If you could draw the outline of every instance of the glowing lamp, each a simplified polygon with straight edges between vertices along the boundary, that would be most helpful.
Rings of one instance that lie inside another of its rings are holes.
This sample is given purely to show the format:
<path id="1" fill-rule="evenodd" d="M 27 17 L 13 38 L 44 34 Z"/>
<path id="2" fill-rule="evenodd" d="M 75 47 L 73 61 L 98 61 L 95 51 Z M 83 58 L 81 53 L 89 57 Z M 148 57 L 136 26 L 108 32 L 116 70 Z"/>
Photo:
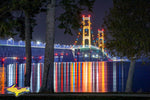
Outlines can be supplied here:
<path id="1" fill-rule="evenodd" d="M 56 56 L 59 54 L 55 53 L 55 57 Z"/>
<path id="2" fill-rule="evenodd" d="M 78 52 L 77 54 L 79 55 L 81 53 Z"/>
<path id="3" fill-rule="evenodd" d="M 82 15 L 82 17 L 85 17 L 85 15 Z"/>
<path id="4" fill-rule="evenodd" d="M 66 53 L 66 56 L 68 56 L 68 53 Z"/>
<path id="5" fill-rule="evenodd" d="M 18 60 L 18 57 L 15 57 L 15 60 Z"/>
<path id="6" fill-rule="evenodd" d="M 2 58 L 2 62 L 6 61 L 4 60 L 6 59 Z"/>
<path id="7" fill-rule="evenodd" d="M 97 30 L 100 31 L 100 29 Z"/>
<path id="8" fill-rule="evenodd" d="M 26 57 L 24 57 L 24 60 L 26 60 Z"/>
<path id="9" fill-rule="evenodd" d="M 42 57 L 42 56 L 40 56 L 39 58 L 41 61 Z"/>
<path id="10" fill-rule="evenodd" d="M 38 46 L 41 42 L 39 41 L 38 41 L 36 42 Z"/>
<path id="11" fill-rule="evenodd" d="M 91 17 L 91 15 L 88 15 L 88 17 Z"/>
<path id="12" fill-rule="evenodd" d="M 104 31 L 104 29 L 101 30 Z"/>
<path id="13" fill-rule="evenodd" d="M 61 56 L 63 56 L 63 53 L 61 53 Z"/>
<path id="14" fill-rule="evenodd" d="M 73 59 L 76 61 L 77 61 L 77 59 Z"/>

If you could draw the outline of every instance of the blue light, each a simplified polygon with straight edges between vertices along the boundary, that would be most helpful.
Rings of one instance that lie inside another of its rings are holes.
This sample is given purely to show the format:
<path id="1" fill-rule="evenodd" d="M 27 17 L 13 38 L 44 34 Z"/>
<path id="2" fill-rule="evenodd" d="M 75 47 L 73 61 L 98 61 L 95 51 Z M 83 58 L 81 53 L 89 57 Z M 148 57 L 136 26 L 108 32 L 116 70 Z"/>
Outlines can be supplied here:
<path id="1" fill-rule="evenodd" d="M 81 32 L 81 29 L 78 30 Z"/>

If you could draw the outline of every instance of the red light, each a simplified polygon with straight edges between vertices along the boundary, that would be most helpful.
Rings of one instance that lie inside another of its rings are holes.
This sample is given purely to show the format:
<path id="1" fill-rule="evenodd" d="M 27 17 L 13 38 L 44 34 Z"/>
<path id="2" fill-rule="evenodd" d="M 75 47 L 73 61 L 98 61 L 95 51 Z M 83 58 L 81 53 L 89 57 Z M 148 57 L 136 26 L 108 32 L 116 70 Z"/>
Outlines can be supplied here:
<path id="1" fill-rule="evenodd" d="M 81 53 L 78 52 L 77 54 L 79 55 Z"/>
<path id="2" fill-rule="evenodd" d="M 63 55 L 63 53 L 60 54 Z"/>
<path id="3" fill-rule="evenodd" d="M 100 29 L 97 30 L 100 31 Z"/>
<path id="4" fill-rule="evenodd" d="M 4 60 L 6 59 L 2 58 L 2 62 L 6 61 Z"/>
<path id="5" fill-rule="evenodd" d="M 26 60 L 26 57 L 24 57 L 24 60 Z"/>
<path id="6" fill-rule="evenodd" d="M 85 17 L 85 15 L 82 15 L 82 17 Z"/>
<path id="7" fill-rule="evenodd" d="M 66 53 L 66 56 L 68 56 L 68 53 Z"/>
<path id="8" fill-rule="evenodd" d="M 73 59 L 76 61 L 78 59 Z"/>
<path id="9" fill-rule="evenodd" d="M 34 59 L 34 56 L 31 58 Z"/>
<path id="10" fill-rule="evenodd" d="M 40 56 L 39 58 L 41 61 L 42 57 L 42 56 Z"/>
<path id="11" fill-rule="evenodd" d="M 55 53 L 55 57 L 56 56 L 59 54 Z"/>
<path id="12" fill-rule="evenodd" d="M 88 15 L 88 17 L 91 17 L 91 15 Z"/>
<path id="13" fill-rule="evenodd" d="M 18 57 L 14 58 L 17 60 L 18 60 Z"/>
<path id="14" fill-rule="evenodd" d="M 104 29 L 101 30 L 104 31 Z"/>

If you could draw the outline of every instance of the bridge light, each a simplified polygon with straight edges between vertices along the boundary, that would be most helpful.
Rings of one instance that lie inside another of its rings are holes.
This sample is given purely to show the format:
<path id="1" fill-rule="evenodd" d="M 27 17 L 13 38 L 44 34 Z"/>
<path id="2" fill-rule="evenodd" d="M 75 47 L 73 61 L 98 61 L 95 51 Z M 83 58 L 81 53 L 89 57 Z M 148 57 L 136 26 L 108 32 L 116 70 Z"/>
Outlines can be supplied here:
<path id="1" fill-rule="evenodd" d="M 79 55 L 80 53 L 81 52 L 76 53 Z"/>
<path id="2" fill-rule="evenodd" d="M 74 60 L 77 61 L 76 57 Z"/>
<path id="3" fill-rule="evenodd" d="M 68 53 L 66 53 L 66 56 L 68 56 Z"/>
<path id="4" fill-rule="evenodd" d="M 86 15 L 82 15 L 83 19 L 85 16 Z"/>
<path id="5" fill-rule="evenodd" d="M 58 53 L 55 53 L 55 56 L 58 56 Z"/>
<path id="6" fill-rule="evenodd" d="M 63 56 L 63 53 L 61 53 L 61 56 Z"/>
<path id="7" fill-rule="evenodd" d="M 98 57 L 98 54 L 96 54 L 96 57 Z"/>
<path id="8" fill-rule="evenodd" d="M 24 60 L 26 60 L 26 57 L 24 57 Z"/>
<path id="9" fill-rule="evenodd" d="M 39 41 L 37 41 L 36 44 L 39 45 L 42 43 Z"/>
<path id="10" fill-rule="evenodd" d="M 101 30 L 104 32 L 104 29 Z"/>
<path id="11" fill-rule="evenodd" d="M 92 55 L 93 58 L 95 58 L 95 55 Z"/>
<path id="12" fill-rule="evenodd" d="M 6 59 L 2 58 L 2 62 L 6 61 L 4 60 Z"/>
<path id="13" fill-rule="evenodd" d="M 15 60 L 18 60 L 18 57 L 15 57 Z"/>
<path id="14" fill-rule="evenodd" d="M 87 57 L 87 54 L 85 54 L 85 57 Z"/>
<path id="15" fill-rule="evenodd" d="M 42 56 L 39 56 L 40 61 L 42 58 Z"/>
<path id="16" fill-rule="evenodd" d="M 91 15 L 88 15 L 88 17 L 91 17 Z"/>

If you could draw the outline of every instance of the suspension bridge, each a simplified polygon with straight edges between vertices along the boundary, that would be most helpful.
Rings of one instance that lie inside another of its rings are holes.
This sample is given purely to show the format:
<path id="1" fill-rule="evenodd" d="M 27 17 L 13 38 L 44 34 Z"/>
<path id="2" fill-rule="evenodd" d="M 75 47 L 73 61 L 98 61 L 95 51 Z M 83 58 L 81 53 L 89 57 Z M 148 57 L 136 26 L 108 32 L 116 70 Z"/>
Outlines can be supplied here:
<path id="1" fill-rule="evenodd" d="M 102 61 L 113 61 L 113 60 L 108 54 L 105 47 L 104 32 L 103 28 L 101 31 L 99 28 L 97 34 L 96 39 L 91 29 L 91 25 L 90 16 L 85 17 L 83 14 L 82 21 L 82 25 L 83 23 L 82 29 L 79 29 L 79 32 L 75 41 L 73 45 L 65 45 L 55 44 L 54 47 L 54 88 L 55 92 L 106 92 L 110 90 L 108 88 L 112 87 L 110 91 L 116 91 L 120 89 L 120 91 L 123 91 L 124 84 L 123 78 L 118 78 L 122 85 L 117 86 L 117 75 L 120 77 L 124 76 L 121 65 L 119 65 L 119 69 L 117 69 L 117 67 L 116 63 L 111 63 L 112 67 L 108 67 L 111 65 L 104 62 L 99 62 Z M 16 41 L 15 42 L 13 38 L 11 38 L 7 40 L 0 40 L 0 65 L 3 67 L 0 67 L 0 78 L 1 76 L 0 85 L 0 93 L 4 94 L 5 93 L 4 88 L 10 86 L 14 84 L 19 87 L 24 87 L 24 79 L 26 72 L 26 67 L 25 60 L 26 62 L 25 51 L 25 42 L 23 41 Z M 38 92 L 42 83 L 43 72 L 44 64 L 43 66 L 44 58 L 44 53 L 45 43 L 42 43 L 38 41 L 36 42 L 31 41 L 32 51 L 32 55 L 31 78 L 31 86 L 30 88 L 32 92 Z M 82 44 L 78 44 L 78 43 L 80 36 L 82 39 Z M 109 84 L 106 83 L 110 80 L 107 79 L 113 79 L 114 81 L 109 82 Z M 117 71 L 119 71 L 119 75 L 118 73 Z"/>

